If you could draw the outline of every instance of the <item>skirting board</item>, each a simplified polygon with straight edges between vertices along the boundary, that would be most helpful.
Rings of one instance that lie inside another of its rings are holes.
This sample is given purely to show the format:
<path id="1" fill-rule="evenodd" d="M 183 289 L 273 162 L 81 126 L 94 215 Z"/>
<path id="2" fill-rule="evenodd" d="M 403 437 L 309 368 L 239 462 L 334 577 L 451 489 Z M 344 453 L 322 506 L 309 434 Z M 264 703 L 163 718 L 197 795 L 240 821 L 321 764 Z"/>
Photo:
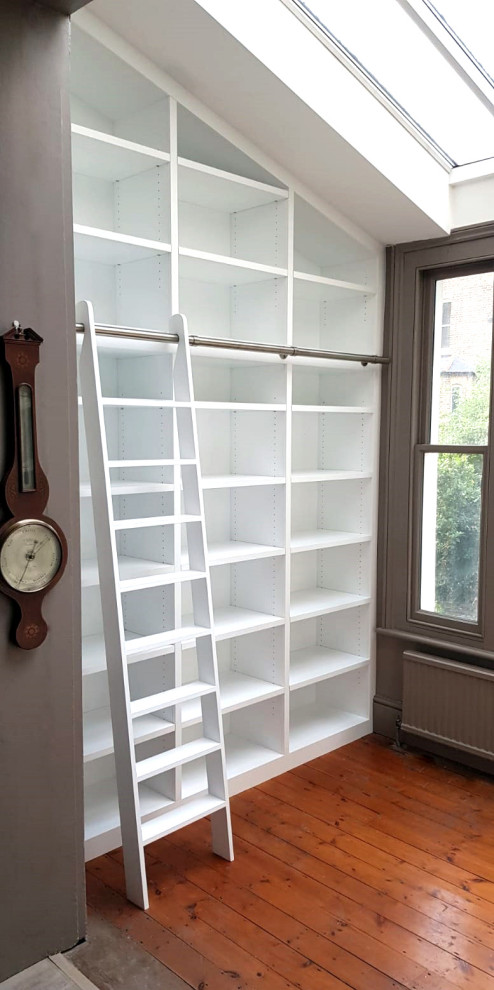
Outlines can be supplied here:
<path id="1" fill-rule="evenodd" d="M 402 710 L 401 704 L 381 697 L 375 696 L 373 702 L 373 720 L 374 732 L 394 740 L 396 736 L 396 720 L 401 717 Z"/>
<path id="2" fill-rule="evenodd" d="M 483 773 L 494 775 L 494 761 L 489 760 L 463 751 L 457 748 L 439 743 L 400 729 L 399 739 L 401 743 L 409 747 L 458 764 L 469 767 Z M 402 712 L 401 705 L 375 695 L 373 705 L 373 715 L 374 733 L 396 740 L 396 719 L 400 717 Z"/>
<path id="3" fill-rule="evenodd" d="M 400 734 L 400 739 L 401 743 L 409 747 L 426 753 L 439 758 L 468 767 L 491 776 L 494 776 L 494 761 L 465 751 L 458 748 L 434 741 L 401 729 Z"/>

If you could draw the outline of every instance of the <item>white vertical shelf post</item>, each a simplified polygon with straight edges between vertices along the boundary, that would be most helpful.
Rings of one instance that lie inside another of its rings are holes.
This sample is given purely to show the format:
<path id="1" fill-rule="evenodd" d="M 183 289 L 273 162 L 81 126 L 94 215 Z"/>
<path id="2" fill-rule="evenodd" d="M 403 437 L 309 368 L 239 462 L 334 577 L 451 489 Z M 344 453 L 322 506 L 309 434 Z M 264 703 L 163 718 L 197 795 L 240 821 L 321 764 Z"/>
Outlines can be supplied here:
<path id="1" fill-rule="evenodd" d="M 170 188 L 170 241 L 171 247 L 170 270 L 170 296 L 171 310 L 170 315 L 179 311 L 179 240 L 178 217 L 178 145 L 177 122 L 177 104 L 175 99 L 169 98 L 169 118 L 170 168 L 169 174 Z M 178 456 L 174 466 L 174 491 L 173 496 L 175 517 L 180 518 L 182 511 L 182 476 Z M 181 568 L 182 548 L 182 526 L 178 523 L 174 523 L 174 564 L 177 569 Z M 182 684 L 183 647 L 181 643 L 176 643 L 174 655 L 174 675 L 176 688 Z M 175 625 L 178 629 L 182 623 L 182 603 L 183 597 L 181 584 L 177 583 L 174 590 L 174 603 Z M 175 736 L 177 746 L 182 744 L 182 707 L 178 706 L 175 710 Z M 182 767 L 178 766 L 175 771 L 176 798 L 180 801 L 182 793 Z M 173 431 L 174 435 L 173 448 L 178 453 L 179 449 L 178 428 L 176 410 L 173 412 Z"/>
<path id="2" fill-rule="evenodd" d="M 293 366 L 291 360 L 286 360 L 285 365 L 286 408 L 285 465 L 286 478 L 285 497 L 285 616 L 284 659 L 284 684 L 285 754 L 289 754 L 290 726 L 290 668 L 291 634 L 290 606 L 291 596 L 291 521 L 292 509 L 291 505 L 292 491 L 292 415 L 293 393 Z M 287 234 L 288 238 L 287 253 L 288 278 L 287 285 L 287 344 L 291 345 L 293 341 L 294 286 L 293 282 L 294 262 L 294 242 L 295 230 L 294 191 L 290 188 L 288 198 L 288 211 Z"/>

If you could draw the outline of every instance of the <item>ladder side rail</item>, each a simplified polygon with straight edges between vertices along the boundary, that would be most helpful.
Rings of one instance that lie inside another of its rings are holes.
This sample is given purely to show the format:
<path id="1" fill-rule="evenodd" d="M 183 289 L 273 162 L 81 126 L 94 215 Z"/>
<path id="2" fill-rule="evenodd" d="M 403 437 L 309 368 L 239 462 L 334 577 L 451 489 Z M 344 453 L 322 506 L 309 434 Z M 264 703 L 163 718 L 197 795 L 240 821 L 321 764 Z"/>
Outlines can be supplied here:
<path id="1" fill-rule="evenodd" d="M 178 335 L 178 345 L 174 365 L 174 395 L 177 402 L 191 403 L 189 407 L 176 407 L 180 458 L 195 458 L 195 464 L 182 466 L 184 512 L 201 516 L 201 526 L 193 524 L 187 526 L 189 565 L 192 569 L 204 570 L 205 580 L 192 583 L 194 622 L 211 628 L 211 636 L 203 638 L 196 643 L 199 670 L 199 676 L 207 681 L 213 679 L 216 693 L 201 698 L 201 705 L 204 729 L 207 735 L 220 743 L 220 751 L 206 759 L 209 792 L 225 800 L 225 807 L 211 815 L 212 843 L 213 849 L 217 854 L 230 861 L 234 859 L 231 818 L 229 802 L 225 747 L 219 690 L 219 681 L 210 574 L 205 539 L 206 527 L 200 463 L 196 412 L 193 396 L 192 366 L 186 317 L 178 313 L 170 319 L 170 331 Z"/>
<path id="2" fill-rule="evenodd" d="M 128 899 L 145 910 L 149 907 L 139 807 L 139 797 L 136 773 L 133 730 L 130 708 L 130 697 L 125 648 L 125 638 L 122 605 L 119 589 L 119 575 L 116 540 L 113 524 L 113 508 L 99 365 L 92 303 L 82 301 L 77 308 L 77 320 L 85 325 L 85 329 L 79 365 L 96 538 L 98 567 L 104 623 L 104 636 L 107 664 L 118 795 L 127 892 Z"/>

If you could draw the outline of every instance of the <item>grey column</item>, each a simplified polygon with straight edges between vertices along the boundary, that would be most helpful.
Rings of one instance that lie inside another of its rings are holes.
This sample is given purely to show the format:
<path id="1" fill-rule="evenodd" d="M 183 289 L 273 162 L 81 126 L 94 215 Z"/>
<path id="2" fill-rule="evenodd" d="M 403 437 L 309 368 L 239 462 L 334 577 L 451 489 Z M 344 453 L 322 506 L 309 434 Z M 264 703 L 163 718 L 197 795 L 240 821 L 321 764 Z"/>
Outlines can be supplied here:
<path id="1" fill-rule="evenodd" d="M 51 488 L 47 513 L 58 521 L 69 539 L 69 565 L 60 583 L 45 600 L 44 614 L 50 628 L 43 647 L 26 653 L 12 644 L 10 633 L 12 610 L 10 602 L 0 594 L 0 982 L 46 955 L 68 948 L 85 935 L 84 895 L 80 643 L 80 606 L 76 388 L 68 94 L 70 25 L 67 15 L 28 0 L 1 0 L 0 17 L 0 333 L 9 328 L 14 317 L 44 337 L 37 374 L 39 454 Z M 5 403 L 6 382 L 3 370 L 0 375 L 0 475 L 5 467 L 6 447 L 10 424 Z M 0 523 L 8 517 L 0 506 Z"/>

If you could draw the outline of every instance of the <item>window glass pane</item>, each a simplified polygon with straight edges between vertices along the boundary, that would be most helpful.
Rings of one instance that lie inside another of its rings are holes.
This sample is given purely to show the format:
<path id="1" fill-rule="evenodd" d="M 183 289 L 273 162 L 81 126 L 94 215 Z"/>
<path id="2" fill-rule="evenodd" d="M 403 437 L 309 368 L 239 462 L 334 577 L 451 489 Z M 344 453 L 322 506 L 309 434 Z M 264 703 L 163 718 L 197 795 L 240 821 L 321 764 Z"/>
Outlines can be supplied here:
<path id="1" fill-rule="evenodd" d="M 483 456 L 479 454 L 425 453 L 424 458 L 424 478 L 422 528 L 422 551 L 420 593 L 420 609 L 469 622 L 478 622 L 478 594 Z"/>
<path id="2" fill-rule="evenodd" d="M 484 273 L 440 280 L 436 283 L 432 399 L 430 443 L 468 445 L 476 444 L 485 445 L 488 440 L 489 406 L 490 392 L 493 303 L 493 272 Z"/>

